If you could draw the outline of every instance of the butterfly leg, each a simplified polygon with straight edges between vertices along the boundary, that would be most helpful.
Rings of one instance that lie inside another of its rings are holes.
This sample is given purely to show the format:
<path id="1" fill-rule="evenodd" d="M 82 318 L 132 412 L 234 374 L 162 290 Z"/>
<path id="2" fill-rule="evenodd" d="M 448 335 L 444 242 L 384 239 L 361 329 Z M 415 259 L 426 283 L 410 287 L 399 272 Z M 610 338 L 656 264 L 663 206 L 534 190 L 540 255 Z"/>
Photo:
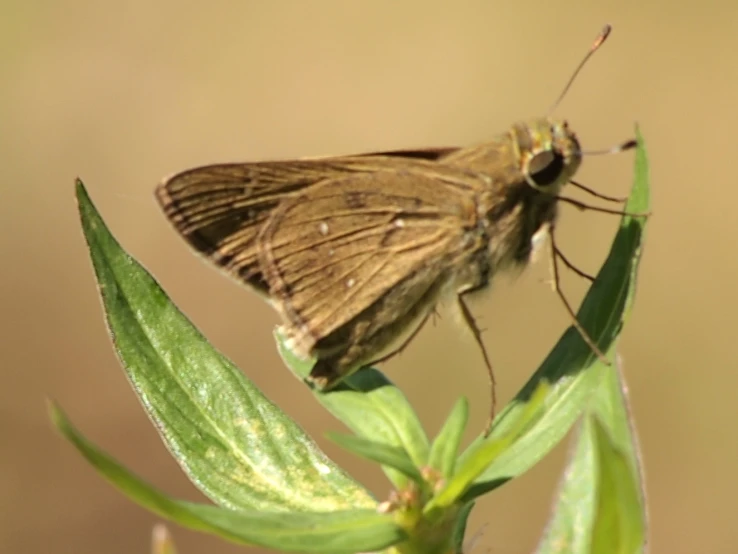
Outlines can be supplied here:
<path id="1" fill-rule="evenodd" d="M 646 218 L 650 216 L 650 212 L 632 212 L 625 210 L 613 209 L 595 206 L 564 196 L 556 196 L 556 199 L 560 201 L 571 205 L 577 208 L 581 211 L 589 210 L 614 215 L 633 217 L 639 217 Z"/>
<path id="2" fill-rule="evenodd" d="M 607 201 L 617 203 L 623 203 L 627 202 L 628 198 L 626 197 L 619 197 L 609 196 L 601 193 L 584 185 L 579 182 L 574 180 L 570 180 L 569 183 L 589 194 L 593 196 L 601 199 Z"/>
<path id="3" fill-rule="evenodd" d="M 573 325 L 587 345 L 600 360 L 609 365 L 611 364 L 607 358 L 594 342 L 587 331 L 583 328 L 560 285 L 560 275 L 558 263 L 559 257 L 563 258 L 556 244 L 554 230 L 554 226 L 551 226 L 550 231 L 551 248 L 550 250 L 554 289 L 564 306 L 570 316 Z"/>
<path id="4" fill-rule="evenodd" d="M 433 314 L 434 318 L 437 314 L 435 307 L 429 311 L 424 315 L 421 321 L 417 326 L 410 334 L 397 348 L 366 365 L 373 365 L 385 362 L 402 352 L 419 333 Z"/>
<path id="5" fill-rule="evenodd" d="M 588 280 L 594 284 L 595 277 L 590 274 L 585 272 L 574 265 L 563 253 L 556 245 L 552 243 L 552 247 L 555 256 L 557 256 L 563 262 L 565 266 L 576 274 L 583 278 Z"/>
<path id="6" fill-rule="evenodd" d="M 496 408 L 496 382 L 492 365 L 486 349 L 482 340 L 481 331 L 477 325 L 474 317 L 464 299 L 465 296 L 481 289 L 486 288 L 487 282 L 476 287 L 460 292 L 457 296 L 457 302 L 464 320 L 471 331 L 474 338 L 481 350 L 486 367 L 488 372 L 490 385 L 490 399 L 491 401 L 489 418 L 485 430 L 485 436 L 488 436 L 491 430 Z"/>

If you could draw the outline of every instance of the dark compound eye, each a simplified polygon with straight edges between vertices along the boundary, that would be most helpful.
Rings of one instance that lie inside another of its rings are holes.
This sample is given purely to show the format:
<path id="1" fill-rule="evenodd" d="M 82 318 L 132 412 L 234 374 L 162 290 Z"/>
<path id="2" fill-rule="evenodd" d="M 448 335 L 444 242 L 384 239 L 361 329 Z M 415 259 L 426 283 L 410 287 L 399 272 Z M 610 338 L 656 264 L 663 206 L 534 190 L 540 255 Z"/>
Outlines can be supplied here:
<path id="1" fill-rule="evenodd" d="M 528 168 L 530 178 L 538 187 L 546 187 L 555 183 L 562 173 L 564 166 L 564 157 L 557 151 L 544 151 L 537 154 L 530 160 Z"/>

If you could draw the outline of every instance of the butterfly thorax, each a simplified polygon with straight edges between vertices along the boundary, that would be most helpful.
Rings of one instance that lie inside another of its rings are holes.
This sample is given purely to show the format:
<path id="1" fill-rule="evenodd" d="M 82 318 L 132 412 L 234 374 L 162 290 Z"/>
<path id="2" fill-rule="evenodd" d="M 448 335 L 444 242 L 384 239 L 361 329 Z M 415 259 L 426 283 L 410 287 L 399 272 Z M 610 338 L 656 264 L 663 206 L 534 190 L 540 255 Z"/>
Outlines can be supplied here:
<path id="1" fill-rule="evenodd" d="M 456 151 L 441 159 L 444 164 L 463 166 L 487 177 L 488 187 L 479 196 L 477 206 L 487 246 L 486 253 L 491 274 L 511 266 L 525 264 L 530 260 L 536 238 L 556 221 L 557 213 L 557 199 L 562 188 L 572 177 L 581 163 L 581 150 L 575 135 L 570 131 L 566 122 L 543 118 L 514 124 L 510 130 L 493 141 Z"/>

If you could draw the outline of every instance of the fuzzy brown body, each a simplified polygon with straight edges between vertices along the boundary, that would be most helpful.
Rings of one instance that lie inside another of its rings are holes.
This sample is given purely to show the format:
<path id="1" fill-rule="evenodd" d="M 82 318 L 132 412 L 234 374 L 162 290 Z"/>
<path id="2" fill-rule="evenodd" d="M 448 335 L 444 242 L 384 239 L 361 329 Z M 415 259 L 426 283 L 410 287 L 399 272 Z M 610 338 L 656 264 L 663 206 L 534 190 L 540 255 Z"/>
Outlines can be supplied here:
<path id="1" fill-rule="evenodd" d="M 493 141 L 472 147 L 431 149 L 300 160 L 213 165 L 182 172 L 164 181 L 156 191 L 159 201 L 173 224 L 195 249 L 242 282 L 269 298 L 284 319 L 282 329 L 296 353 L 318 358 L 310 376 L 320 388 L 329 388 L 353 371 L 383 357 L 422 322 L 445 291 L 452 290 L 463 303 L 463 294 L 486 287 L 497 272 L 529 262 L 534 234 L 555 222 L 557 195 L 579 166 L 581 153 L 578 142 L 565 123 L 543 118 L 517 125 Z"/>

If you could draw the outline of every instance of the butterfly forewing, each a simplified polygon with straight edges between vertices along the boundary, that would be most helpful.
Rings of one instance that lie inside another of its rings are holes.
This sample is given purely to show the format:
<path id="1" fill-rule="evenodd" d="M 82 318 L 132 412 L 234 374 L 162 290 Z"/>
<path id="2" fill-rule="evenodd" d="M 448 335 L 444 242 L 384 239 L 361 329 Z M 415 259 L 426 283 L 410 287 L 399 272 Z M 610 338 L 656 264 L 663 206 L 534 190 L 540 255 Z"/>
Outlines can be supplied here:
<path id="1" fill-rule="evenodd" d="M 332 380 L 391 344 L 434 305 L 444 284 L 451 279 L 463 260 L 481 247 L 476 197 L 488 184 L 482 177 L 467 170 L 435 163 L 419 155 L 399 152 L 380 155 L 210 166 L 184 172 L 165 181 L 158 189 L 158 197 L 170 219 L 192 246 L 230 273 L 268 297 L 284 318 L 283 328 L 298 353 L 323 358 L 324 371 Z"/>
<path id="2" fill-rule="evenodd" d="M 314 342 L 326 337 L 368 310 L 385 309 L 385 317 L 372 319 L 387 322 L 404 316 L 415 303 L 410 300 L 421 297 L 467 253 L 474 244 L 471 236 L 476 228 L 476 211 L 467 186 L 446 187 L 439 183 L 439 177 L 458 177 L 456 170 L 431 170 L 421 166 L 414 170 L 406 167 L 401 171 L 382 170 L 322 181 L 285 201 L 275 210 L 259 238 L 260 264 L 285 317 L 292 324 L 300 350 L 309 350 Z M 397 287 L 403 291 L 403 302 L 393 302 L 382 297 Z"/>
<path id="3" fill-rule="evenodd" d="M 289 162 L 265 162 L 246 164 L 224 164 L 201 167 L 177 174 L 165 180 L 157 189 L 157 197 L 167 216 L 186 240 L 197 250 L 238 279 L 250 285 L 263 294 L 268 294 L 268 287 L 258 263 L 256 240 L 263 225 L 280 202 L 310 185 L 335 173 L 340 173 L 340 169 L 323 168 L 319 170 L 314 162 L 297 160 Z"/>

